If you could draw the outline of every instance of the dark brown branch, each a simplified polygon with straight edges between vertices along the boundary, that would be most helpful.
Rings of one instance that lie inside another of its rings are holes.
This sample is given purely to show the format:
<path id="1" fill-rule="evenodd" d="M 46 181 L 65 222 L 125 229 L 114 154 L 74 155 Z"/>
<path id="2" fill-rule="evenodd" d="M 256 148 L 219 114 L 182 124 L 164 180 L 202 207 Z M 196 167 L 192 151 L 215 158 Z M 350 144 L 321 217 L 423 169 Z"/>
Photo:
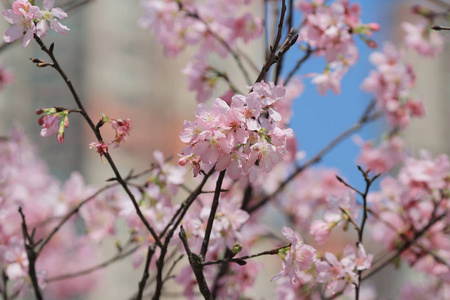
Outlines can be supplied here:
<path id="1" fill-rule="evenodd" d="M 363 214 L 361 224 L 358 228 L 357 224 L 351 218 L 347 213 L 349 220 L 354 224 L 356 229 L 358 233 L 358 239 L 357 246 L 363 245 L 363 235 L 366 222 L 368 218 L 368 214 L 367 199 L 370 188 L 373 183 L 381 174 L 378 174 L 372 177 L 369 176 L 370 170 L 364 171 L 359 165 L 357 169 L 361 172 L 366 183 L 366 187 L 364 193 L 360 192 L 360 191 L 344 181 L 343 179 L 338 176 L 336 176 L 338 180 L 342 183 L 347 187 L 351 189 L 357 193 L 362 197 L 363 201 Z M 358 284 L 355 283 L 355 300 L 359 300 L 359 294 L 362 281 L 361 282 L 362 274 L 362 270 L 358 270 Z M 346 213 L 343 209 L 342 212 Z"/>
<path id="2" fill-rule="evenodd" d="M 259 75 L 255 82 L 259 82 L 263 80 L 265 77 L 271 66 L 275 63 L 276 54 L 281 39 L 284 20 L 284 19 L 286 12 L 286 5 L 285 0 L 283 0 L 282 3 L 282 9 L 280 17 L 278 24 L 277 35 L 276 33 L 274 44 L 270 46 L 270 52 L 265 64 L 264 65 L 261 70 Z"/>
<path id="3" fill-rule="evenodd" d="M 165 256 L 167 252 L 167 248 L 172 237 L 176 229 L 181 222 L 187 212 L 189 208 L 199 195 L 201 194 L 203 187 L 206 183 L 208 179 L 215 171 L 214 167 L 209 173 L 205 175 L 201 183 L 197 187 L 191 195 L 185 200 L 161 233 L 159 238 L 162 238 L 166 233 L 164 245 L 161 249 L 160 255 L 157 261 L 157 266 L 156 285 L 155 292 L 152 299 L 159 299 L 161 294 L 164 282 L 162 277 L 163 273 L 164 262 Z"/>
<path id="4" fill-rule="evenodd" d="M 22 231 L 23 235 L 24 245 L 27 255 L 29 265 L 28 266 L 28 273 L 30 277 L 35 295 L 37 300 L 41 300 L 43 299 L 38 282 L 36 270 L 36 265 L 37 255 L 36 248 L 40 241 L 34 243 L 34 235 L 35 231 L 34 228 L 30 236 L 24 215 L 20 206 L 18 210 L 22 219 Z"/>
<path id="5" fill-rule="evenodd" d="M 289 0 L 289 10 L 288 15 L 286 21 L 286 28 L 290 29 L 293 28 L 293 17 L 294 5 L 293 0 Z M 275 84 L 277 84 L 283 67 L 284 56 L 282 56 L 279 60 L 276 66 L 274 81 Z"/>
<path id="6" fill-rule="evenodd" d="M 403 233 L 398 233 L 399 237 L 404 241 L 411 242 L 414 246 L 419 248 L 422 251 L 427 254 L 431 256 L 438 262 L 450 268 L 450 264 L 442 258 L 437 255 L 422 245 L 417 241 L 412 239 Z M 381 222 L 392 230 L 397 233 L 398 231 L 392 224 L 383 219 L 377 214 L 369 209 L 368 208 L 368 212 L 380 222 Z"/>
<path id="7" fill-rule="evenodd" d="M 7 284 L 9 279 L 7 274 L 6 273 L 5 269 L 2 269 L 2 281 L 3 285 L 0 289 L 0 294 L 2 295 L 3 299 L 4 300 L 9 300 L 8 289 Z"/>
<path id="8" fill-rule="evenodd" d="M 50 57 L 53 63 L 51 66 L 58 72 L 63 79 L 70 91 L 78 107 L 81 111 L 81 115 L 82 115 L 97 138 L 98 142 L 103 142 L 103 139 L 101 135 L 100 131 L 93 122 L 89 116 L 82 103 L 72 83 L 67 76 L 60 66 L 53 52 L 54 48 L 54 43 L 48 49 L 37 35 L 33 35 L 36 41 L 44 52 Z M 162 248 L 162 244 L 157 234 L 148 222 L 145 217 L 142 213 L 140 209 L 139 205 L 134 196 L 128 187 L 126 181 L 122 177 L 109 153 L 105 153 L 104 155 L 112 169 L 116 177 L 116 179 L 123 188 L 129 197 L 132 202 L 137 214 L 154 239 L 156 244 Z"/>
<path id="9" fill-rule="evenodd" d="M 445 26 L 441 26 L 435 25 L 430 28 L 437 31 L 446 31 L 450 30 L 450 27 Z"/>
<path id="10" fill-rule="evenodd" d="M 363 217 L 361 222 L 359 235 L 358 240 L 361 245 L 363 242 L 363 235 L 365 226 L 368 216 L 368 214 L 367 199 L 370 188 L 373 183 L 381 174 L 381 173 L 371 177 L 369 175 L 370 170 L 364 171 L 359 165 L 358 168 L 362 174 L 366 183 L 366 188 L 363 195 L 362 194 L 363 202 Z"/>
<path id="11" fill-rule="evenodd" d="M 369 278 L 375 274 L 398 257 L 412 245 L 413 245 L 413 241 L 416 240 L 422 236 L 437 222 L 445 218 L 447 213 L 444 213 L 435 218 L 432 217 L 426 226 L 421 230 L 415 234 L 413 238 L 409 241 L 406 242 L 393 253 L 392 254 L 389 258 L 379 264 L 380 265 L 373 269 L 370 269 L 368 273 L 365 273 L 361 280 L 365 280 Z"/>
<path id="12" fill-rule="evenodd" d="M 278 255 L 278 254 L 280 250 L 285 248 L 290 247 L 291 243 L 286 245 L 272 250 L 265 251 L 255 254 L 247 256 L 245 256 L 237 258 L 232 258 L 217 260 L 206 262 L 203 263 L 203 266 L 211 265 L 215 264 L 232 263 L 236 263 L 240 265 L 244 265 L 246 264 L 245 260 L 261 256 L 268 255 Z"/>
<path id="13" fill-rule="evenodd" d="M 219 201 L 221 190 L 222 185 L 226 170 L 224 170 L 220 172 L 220 173 L 216 183 L 216 187 L 210 213 L 205 232 L 205 235 L 203 240 L 201 249 L 200 253 L 200 257 L 205 258 L 206 256 L 207 251 L 209 243 L 210 237 L 212 231 L 213 223 L 215 219 L 216 212 L 219 204 Z"/>
<path id="14" fill-rule="evenodd" d="M 203 258 L 196 254 L 191 252 L 187 240 L 186 234 L 184 230 L 183 226 L 181 226 L 179 236 L 183 244 L 188 256 L 189 262 L 192 268 L 198 284 L 200 291 L 203 296 L 205 300 L 213 300 L 212 296 L 203 273 Z"/>
<path id="15" fill-rule="evenodd" d="M 172 265 L 169 269 L 163 281 L 164 283 L 169 280 L 169 279 L 173 277 L 171 275 L 175 267 L 181 260 L 184 256 L 183 254 L 182 254 L 178 256 L 178 258 L 174 261 Z"/>
<path id="16" fill-rule="evenodd" d="M 146 285 L 146 283 L 150 275 L 149 274 L 149 268 L 151 260 L 152 257 L 155 251 L 155 247 L 154 245 L 150 245 L 148 248 L 147 256 L 146 261 L 144 268 L 144 270 L 141 281 L 139 283 L 139 288 L 136 300 L 142 300 L 144 289 Z"/>

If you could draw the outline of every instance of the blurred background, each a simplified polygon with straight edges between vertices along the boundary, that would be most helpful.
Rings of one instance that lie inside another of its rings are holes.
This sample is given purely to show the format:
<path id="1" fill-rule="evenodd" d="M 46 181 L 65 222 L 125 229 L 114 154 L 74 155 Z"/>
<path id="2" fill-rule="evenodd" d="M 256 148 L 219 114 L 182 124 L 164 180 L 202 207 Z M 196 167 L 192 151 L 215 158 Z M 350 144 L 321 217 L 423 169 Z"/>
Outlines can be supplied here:
<path id="1" fill-rule="evenodd" d="M 197 106 L 194 93 L 188 91 L 185 77 L 181 72 L 196 50 L 186 51 L 175 58 L 166 58 L 161 47 L 150 32 L 139 28 L 138 19 L 143 15 L 138 1 L 106 0 L 86 1 L 56 1 L 55 7 L 69 7 L 78 2 L 86 3 L 68 12 L 69 17 L 61 22 L 70 28 L 68 35 L 63 36 L 52 31 L 43 39 L 46 44 L 55 43 L 55 55 L 77 90 L 91 117 L 97 122 L 102 112 L 113 118 L 131 118 L 135 122 L 130 138 L 119 149 L 113 149 L 111 153 L 123 174 L 127 174 L 130 169 L 141 170 L 150 166 L 153 151 L 159 149 L 167 156 L 176 156 L 183 146 L 178 137 L 184 120 L 192 120 Z M 87 147 L 95 138 L 79 115 L 70 115 L 70 127 L 66 130 L 64 144 L 58 144 L 56 137 L 40 138 L 35 109 L 56 106 L 75 108 L 72 97 L 59 75 L 51 68 L 37 68 L 27 58 L 48 59 L 33 40 L 29 47 L 22 49 L 20 41 L 1 48 L 0 57 L 3 66 L 13 72 L 15 80 L 0 92 L 0 136 L 6 136 L 13 126 L 21 126 L 34 144 L 54 175 L 65 181 L 73 170 L 83 173 L 88 183 L 100 184 L 113 175 L 109 165 L 101 163 L 98 155 Z M 373 51 L 359 41 L 360 60 L 343 79 L 341 95 L 328 93 L 326 97 L 319 96 L 314 86 L 305 77 L 305 91 L 295 103 L 295 115 L 291 124 L 298 138 L 300 149 L 306 151 L 307 157 L 311 157 L 334 137 L 355 122 L 372 98 L 358 87 L 371 69 L 367 56 Z M 404 134 L 407 144 L 416 149 L 427 148 L 433 155 L 450 152 L 450 112 L 448 75 L 450 68 L 450 57 L 445 49 L 443 54 L 433 59 L 420 57 L 415 53 L 407 51 L 406 59 L 415 66 L 417 77 L 417 94 L 425 104 L 427 115 L 424 119 L 414 120 Z M 403 37 L 400 22 L 414 19 L 409 8 L 413 3 L 430 4 L 434 1 L 407 1 L 369 0 L 362 2 L 362 22 L 380 22 L 382 30 L 373 36 L 381 48 L 387 38 L 399 46 Z M 126 260 L 105 272 L 106 279 L 90 299 L 123 299 L 132 294 L 142 271 L 134 271 Z M 364 184 L 354 162 L 360 148 L 349 138 L 321 161 L 324 166 L 338 168 L 347 179 L 357 187 Z M 395 273 L 381 272 L 373 280 L 378 287 L 394 286 L 392 282 L 402 283 L 406 278 Z M 262 65 L 264 43 L 260 39 L 243 48 L 257 62 Z M 384 123 L 378 122 L 359 133 L 365 139 L 370 139 L 384 131 Z M 311 58 L 302 69 L 302 74 L 320 71 L 323 67 L 322 59 Z M 212 63 L 232 74 L 237 74 L 233 64 L 213 57 Z M 261 283 L 260 295 L 267 295 L 275 284 Z M 383 296 L 395 298 L 398 292 L 395 288 L 382 290 Z M 295 62 L 300 52 L 296 50 L 288 53 L 288 62 Z M 0 23 L 0 32 L 5 32 L 9 25 L 4 19 Z M 225 90 L 218 88 L 212 97 L 221 96 Z M 104 244 L 106 257 L 113 240 Z M 278 273 L 279 263 L 275 260 L 272 274 Z M 255 11 L 262 11 L 260 1 L 255 1 Z M 239 82 L 239 75 L 235 75 L 233 82 Z M 273 297 L 256 296 L 261 299 L 270 299 Z M 244 81 L 240 81 L 244 90 Z"/>

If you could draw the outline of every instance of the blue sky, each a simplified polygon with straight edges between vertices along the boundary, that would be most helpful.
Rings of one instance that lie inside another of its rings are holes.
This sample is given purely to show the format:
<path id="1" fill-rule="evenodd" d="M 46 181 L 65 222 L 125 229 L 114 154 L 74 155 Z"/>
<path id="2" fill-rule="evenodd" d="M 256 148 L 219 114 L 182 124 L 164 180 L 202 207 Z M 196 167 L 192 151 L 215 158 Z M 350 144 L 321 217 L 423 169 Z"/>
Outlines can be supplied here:
<path id="1" fill-rule="evenodd" d="M 368 74 L 372 68 L 367 56 L 374 51 L 357 38 L 357 44 L 360 51 L 359 61 L 345 76 L 342 82 L 342 94 L 336 95 L 329 91 L 326 96 L 322 96 L 317 93 L 316 86 L 311 84 L 308 78 L 304 78 L 305 90 L 301 97 L 294 102 L 294 117 L 290 123 L 298 138 L 300 149 L 306 151 L 307 158 L 312 157 L 333 139 L 347 128 L 354 124 L 367 106 L 371 99 L 371 95 L 363 92 L 360 88 L 361 82 Z M 338 169 L 351 184 L 363 188 L 364 182 L 356 166 L 356 158 L 359 152 L 359 147 L 355 145 L 351 136 L 324 157 L 319 166 L 333 167 Z M 379 22 L 383 28 L 373 36 L 379 45 L 380 50 L 387 35 L 389 27 L 389 5 L 392 9 L 392 1 L 382 0 L 372 1 L 359 1 L 362 7 L 362 23 Z M 323 71 L 324 61 L 323 57 L 312 57 L 301 69 L 301 74 Z M 358 134 L 365 139 L 370 139 L 383 131 L 383 122 L 372 123 Z M 289 53 L 286 65 L 295 64 L 298 58 L 302 54 L 298 51 Z"/>

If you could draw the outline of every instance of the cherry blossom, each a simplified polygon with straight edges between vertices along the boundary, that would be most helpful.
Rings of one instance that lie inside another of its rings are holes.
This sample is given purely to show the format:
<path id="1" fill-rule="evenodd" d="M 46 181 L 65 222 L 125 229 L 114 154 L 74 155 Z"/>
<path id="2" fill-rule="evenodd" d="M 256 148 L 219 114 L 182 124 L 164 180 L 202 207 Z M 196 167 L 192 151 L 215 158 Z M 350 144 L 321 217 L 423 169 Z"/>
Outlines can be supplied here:
<path id="1" fill-rule="evenodd" d="M 428 22 L 422 22 L 414 24 L 407 22 L 403 22 L 401 27 L 405 30 L 406 34 L 405 38 L 404 38 L 406 46 L 415 50 L 420 54 L 426 56 L 435 56 L 441 53 L 443 49 L 444 42 L 442 36 L 437 32 L 429 29 L 430 25 Z"/>
<path id="2" fill-rule="evenodd" d="M 67 34 L 66 30 L 71 30 L 66 26 L 61 24 L 56 18 L 61 19 L 67 18 L 67 14 L 60 8 L 53 8 L 55 0 L 43 0 L 43 9 L 36 14 L 39 20 L 36 25 L 36 33 L 39 37 L 43 37 L 47 34 L 48 30 L 48 25 L 47 21 L 50 22 L 50 27 L 57 32 L 64 35 Z"/>
<path id="3" fill-rule="evenodd" d="M 424 115 L 424 110 L 423 106 L 418 100 L 414 100 L 411 96 L 411 91 L 415 85 L 415 75 L 411 66 L 407 65 L 402 62 L 402 53 L 389 43 L 385 45 L 383 53 L 379 52 L 372 53 L 370 57 L 371 62 L 376 66 L 377 71 L 371 71 L 369 75 L 362 83 L 362 89 L 367 92 L 374 93 L 377 105 L 384 113 L 389 123 L 393 126 L 405 127 L 410 123 L 411 117 L 420 117 Z"/>
<path id="4" fill-rule="evenodd" d="M 42 109 L 38 109 L 36 112 L 37 115 L 45 114 L 38 119 L 38 124 L 43 127 L 41 131 L 41 137 L 48 137 L 56 133 L 57 133 L 57 138 L 59 143 L 63 143 L 64 139 L 64 134 L 65 128 L 68 128 L 69 124 L 68 116 L 70 112 L 67 110 L 55 107 L 56 108 Z"/>
<path id="5" fill-rule="evenodd" d="M 277 126 L 282 117 L 271 107 L 285 96 L 284 87 L 262 82 L 254 84 L 253 91 L 246 96 L 240 95 L 233 96 L 230 105 L 221 99 L 216 98 L 209 109 L 203 102 L 198 105 L 198 112 L 195 121 L 184 121 L 183 130 L 180 134 L 180 139 L 188 145 L 183 151 L 179 160 L 180 165 L 190 163 L 195 166 L 194 172 L 198 173 L 198 162 L 205 167 L 210 167 L 216 164 L 217 171 L 228 169 L 227 175 L 233 179 L 237 179 L 244 175 L 250 174 L 253 181 L 259 172 L 269 172 L 287 153 L 287 140 L 293 136 L 292 129 L 282 129 Z"/>
<path id="6" fill-rule="evenodd" d="M 296 233 L 292 229 L 287 227 L 283 227 L 282 233 L 291 243 L 288 251 L 283 258 L 283 270 L 272 278 L 273 281 L 283 276 L 289 276 L 291 283 L 295 284 L 298 281 L 302 282 L 304 277 L 304 273 L 303 272 L 311 268 L 311 266 L 315 263 L 316 259 L 316 250 L 312 246 L 304 244 Z"/>
<path id="7" fill-rule="evenodd" d="M 6 21 L 13 25 L 5 33 L 3 37 L 4 41 L 8 43 L 12 42 L 24 36 L 22 44 L 24 48 L 28 46 L 32 38 L 34 33 L 36 33 L 36 28 L 35 24 L 33 20 L 37 17 L 39 13 L 39 9 L 37 6 L 33 6 L 27 1 L 19 0 L 13 3 L 13 9 L 7 9 L 2 11 L 2 14 Z"/>
<path id="8" fill-rule="evenodd" d="M 28 0 L 17 0 L 12 5 L 13 9 L 9 9 L 3 10 L 2 15 L 12 25 L 6 32 L 3 38 L 5 42 L 12 42 L 18 39 L 24 35 L 23 42 L 23 48 L 27 47 L 35 34 L 39 37 L 44 37 L 49 30 L 47 21 L 50 21 L 50 27 L 59 33 L 66 34 L 66 30 L 70 29 L 57 21 L 55 18 L 62 19 L 68 16 L 61 8 L 53 8 L 54 0 L 43 0 L 43 10 L 27 1 Z"/>
<path id="9" fill-rule="evenodd" d="M 358 163 L 362 164 L 368 169 L 374 172 L 379 173 L 384 173 L 389 171 L 400 163 L 401 163 L 405 156 L 404 149 L 404 143 L 402 139 L 397 136 L 381 141 L 379 145 L 375 146 L 371 140 L 366 142 L 361 139 L 355 138 L 355 142 L 361 147 L 361 151 L 360 155 L 357 159 Z"/>

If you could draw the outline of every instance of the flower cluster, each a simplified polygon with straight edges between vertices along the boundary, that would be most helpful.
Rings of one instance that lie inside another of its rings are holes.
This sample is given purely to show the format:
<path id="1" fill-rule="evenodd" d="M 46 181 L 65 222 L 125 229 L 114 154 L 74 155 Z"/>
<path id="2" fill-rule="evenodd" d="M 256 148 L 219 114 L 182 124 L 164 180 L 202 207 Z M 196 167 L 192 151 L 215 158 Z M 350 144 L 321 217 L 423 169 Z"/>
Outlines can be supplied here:
<path id="1" fill-rule="evenodd" d="M 174 56 L 178 54 L 188 45 L 193 45 L 200 44 L 201 54 L 216 52 L 223 56 L 227 55 L 228 51 L 224 46 L 217 38 L 218 37 L 224 42 L 233 47 L 239 38 L 246 42 L 260 35 L 262 31 L 262 23 L 260 19 L 249 13 L 241 14 L 242 4 L 248 5 L 252 1 L 240 1 L 210 0 L 203 2 L 164 0 L 142 0 L 141 5 L 144 11 L 144 15 L 140 21 L 141 27 L 151 29 L 158 39 L 160 43 L 164 46 L 165 54 L 169 56 Z"/>
<path id="2" fill-rule="evenodd" d="M 369 193 L 369 201 L 374 217 L 372 234 L 374 240 L 381 243 L 388 249 L 394 249 L 399 245 L 414 239 L 415 243 L 406 251 L 402 252 L 402 258 L 406 259 L 415 269 L 437 276 L 445 280 L 449 279 L 450 268 L 436 260 L 433 254 L 446 262 L 450 257 L 450 247 L 448 231 L 449 221 L 448 217 L 450 181 L 450 161 L 446 155 L 441 155 L 433 159 L 427 152 L 421 152 L 421 159 L 410 158 L 406 159 L 397 179 L 387 177 L 381 183 L 381 191 Z M 423 229 L 429 227 L 426 234 L 418 235 Z"/>
<path id="3" fill-rule="evenodd" d="M 304 13 L 302 24 L 304 24 L 300 30 L 300 36 L 299 41 L 308 45 L 313 48 L 316 55 L 323 55 L 328 65 L 323 73 L 315 75 L 312 82 L 318 85 L 318 92 L 324 95 L 329 88 L 335 93 L 340 93 L 340 82 L 348 67 L 356 63 L 358 56 L 358 50 L 355 44 L 353 36 L 357 35 L 367 43 L 372 48 L 376 47 L 376 43 L 370 39 L 373 31 L 378 31 L 380 27 L 377 23 L 363 24 L 360 18 L 361 10 L 359 4 L 350 4 L 348 0 L 339 0 L 334 2 L 329 5 L 322 0 L 315 0 L 311 2 L 303 0 L 298 2 L 298 8 Z"/>
<path id="4" fill-rule="evenodd" d="M 316 216 L 316 212 L 321 211 L 328 206 L 327 201 L 328 195 L 340 196 L 343 197 L 348 194 L 348 189 L 340 182 L 336 178 L 337 170 L 333 169 L 317 168 L 319 169 L 311 168 L 304 171 L 296 177 L 292 184 L 287 186 L 284 192 L 277 197 L 279 201 L 279 205 L 282 210 L 294 223 L 297 226 L 303 230 L 308 231 L 311 223 Z M 283 179 L 282 175 L 288 173 L 288 168 L 284 168 L 278 173 L 276 169 L 270 173 L 275 173 L 267 181 L 271 180 L 277 183 Z M 268 186 L 272 183 L 268 182 L 263 185 Z"/>
<path id="5" fill-rule="evenodd" d="M 343 258 L 339 261 L 334 254 L 327 252 L 325 254 L 325 259 L 316 262 L 315 266 L 318 273 L 317 282 L 322 283 L 326 283 L 326 287 L 325 296 L 329 297 L 343 291 L 344 296 L 350 294 L 359 283 L 357 273 L 357 271 L 362 271 L 370 268 L 373 257 L 371 254 L 367 254 L 362 244 L 360 242 L 356 251 L 353 247 L 349 245 L 345 248 Z"/>
<path id="6" fill-rule="evenodd" d="M 394 136 L 389 138 L 382 141 L 379 145 L 375 146 L 373 141 L 364 141 L 361 139 L 357 138 L 356 142 L 361 148 L 361 152 L 357 160 L 359 164 L 361 164 L 372 171 L 378 173 L 384 173 L 389 171 L 401 163 L 405 156 L 404 149 L 404 143 L 402 139 L 398 136 Z"/>
<path id="7" fill-rule="evenodd" d="M 312 265 L 316 262 L 316 249 L 309 245 L 303 243 L 297 234 L 290 228 L 286 227 L 282 228 L 282 233 L 290 242 L 289 250 L 285 253 L 282 251 L 279 252 L 283 259 L 283 270 L 272 278 L 273 281 L 283 276 L 288 276 L 292 284 L 294 284 L 299 281 L 303 282 L 307 279 L 304 279 L 305 275 L 304 272 L 310 269 Z"/>
<path id="8" fill-rule="evenodd" d="M 328 239 L 332 229 L 338 226 L 347 226 L 349 222 L 353 222 L 357 219 L 359 212 L 359 206 L 356 201 L 356 194 L 354 191 L 350 191 L 342 195 L 329 195 L 327 198 L 329 209 L 325 211 L 324 220 L 316 220 L 311 223 L 310 230 L 311 235 L 313 236 L 318 244 L 324 244 Z"/>
<path id="9" fill-rule="evenodd" d="M 214 166 L 219 171 L 227 170 L 228 176 L 233 179 L 237 179 L 244 175 L 250 175 L 250 179 L 254 180 L 259 172 L 269 172 L 277 162 L 281 161 L 286 153 L 287 139 L 293 136 L 292 129 L 282 129 L 276 125 L 281 119 L 281 115 L 271 106 L 285 96 L 285 88 L 281 86 L 276 86 L 272 83 L 261 82 L 254 85 L 253 90 L 247 96 L 237 95 L 233 97 L 230 105 L 217 97 L 209 109 L 203 104 L 199 104 L 195 121 L 184 121 L 183 130 L 180 134 L 180 139 L 189 146 L 183 149 L 179 162 L 182 166 L 188 163 L 194 166 L 194 173 L 196 177 L 202 168 L 210 168 Z"/>
<path id="10" fill-rule="evenodd" d="M 196 92 L 196 98 L 199 103 L 204 102 L 209 98 L 217 83 L 219 78 L 207 62 L 208 54 L 216 53 L 224 58 L 231 52 L 236 51 L 237 42 L 241 40 L 246 43 L 258 37 L 262 32 L 262 23 L 261 19 L 248 12 L 243 12 L 243 7 L 250 5 L 252 1 L 242 1 L 210 0 L 204 1 L 142 0 L 141 5 L 144 11 L 144 15 L 140 21 L 141 27 L 151 29 L 164 48 L 166 56 L 176 56 L 188 46 L 200 45 L 199 50 L 194 56 L 193 62 L 188 64 L 183 72 L 188 78 L 189 90 Z"/>
<path id="11" fill-rule="evenodd" d="M 426 56 L 435 56 L 441 53 L 443 49 L 444 42 L 442 36 L 437 32 L 428 28 L 431 26 L 430 22 L 422 22 L 414 24 L 407 22 L 402 23 L 402 27 L 406 33 L 406 35 L 404 38 L 404 42 L 406 46 L 415 50 L 421 55 Z"/>
<path id="12" fill-rule="evenodd" d="M 112 119 L 103 114 L 102 113 L 102 118 L 100 122 L 101 125 L 108 123 L 110 123 L 115 132 L 115 137 L 111 140 L 107 142 L 93 142 L 89 144 L 89 148 L 91 149 L 95 148 L 98 154 L 99 153 L 103 162 L 103 156 L 108 153 L 110 144 L 115 148 L 119 147 L 122 142 L 128 137 L 132 128 L 133 120 L 129 119 Z"/>
<path id="13" fill-rule="evenodd" d="M 12 5 L 12 9 L 7 9 L 2 12 L 3 17 L 11 24 L 14 24 L 6 32 L 3 38 L 5 42 L 12 42 L 18 39 L 24 35 L 23 42 L 23 47 L 29 46 L 28 45 L 35 34 L 41 38 L 46 35 L 49 29 L 48 21 L 50 23 L 50 27 L 57 32 L 62 34 L 66 34 L 69 28 L 61 24 L 57 19 L 63 19 L 67 17 L 67 14 L 60 8 L 53 8 L 55 0 L 43 0 L 43 9 L 31 4 L 28 0 L 16 0 Z"/>
<path id="14" fill-rule="evenodd" d="M 385 45 L 383 53 L 379 52 L 372 53 L 370 57 L 371 61 L 378 69 L 371 71 L 369 75 L 362 83 L 362 89 L 367 92 L 375 94 L 375 98 L 378 106 L 386 116 L 387 120 L 392 126 L 405 127 L 409 124 L 411 116 L 418 117 L 423 116 L 425 112 L 422 103 L 411 98 L 411 91 L 415 84 L 415 75 L 411 66 L 407 65 L 402 62 L 402 53 L 389 43 Z"/>
<path id="15" fill-rule="evenodd" d="M 45 164 L 36 154 L 34 149 L 20 130 L 14 129 L 6 140 L 0 140 L 0 209 L 1 213 L 0 224 L 0 268 L 8 278 L 8 284 L 12 289 L 12 293 L 17 293 L 21 297 L 25 297 L 31 286 L 28 272 L 29 264 L 22 235 L 20 216 L 17 211 L 21 206 L 30 230 L 34 227 L 36 240 L 47 238 L 61 220 L 74 208 L 96 192 L 96 188 L 85 185 L 81 176 L 77 173 L 73 173 L 69 179 L 63 184 L 50 174 Z M 97 275 L 89 275 L 65 280 L 57 284 L 45 285 L 46 279 L 63 274 L 75 272 L 95 264 L 97 253 L 95 246 L 96 237 L 101 239 L 98 233 L 106 230 L 106 205 L 109 209 L 116 203 L 117 193 L 111 189 L 109 194 L 99 195 L 79 209 L 78 219 L 75 215 L 67 221 L 52 238 L 39 256 L 37 277 L 41 288 L 45 287 L 48 296 L 57 299 L 76 297 L 91 290 L 95 286 Z M 109 220 L 115 221 L 116 217 L 113 210 L 109 210 Z M 80 234 L 80 224 L 86 224 L 86 234 Z"/>
<path id="16" fill-rule="evenodd" d="M 36 110 L 36 115 L 42 115 L 38 120 L 38 124 L 43 127 L 40 133 L 42 137 L 48 137 L 56 133 L 59 143 L 63 143 L 64 139 L 64 134 L 65 128 L 68 128 L 69 124 L 68 116 L 71 111 L 58 107 L 52 108 L 40 109 Z"/>

